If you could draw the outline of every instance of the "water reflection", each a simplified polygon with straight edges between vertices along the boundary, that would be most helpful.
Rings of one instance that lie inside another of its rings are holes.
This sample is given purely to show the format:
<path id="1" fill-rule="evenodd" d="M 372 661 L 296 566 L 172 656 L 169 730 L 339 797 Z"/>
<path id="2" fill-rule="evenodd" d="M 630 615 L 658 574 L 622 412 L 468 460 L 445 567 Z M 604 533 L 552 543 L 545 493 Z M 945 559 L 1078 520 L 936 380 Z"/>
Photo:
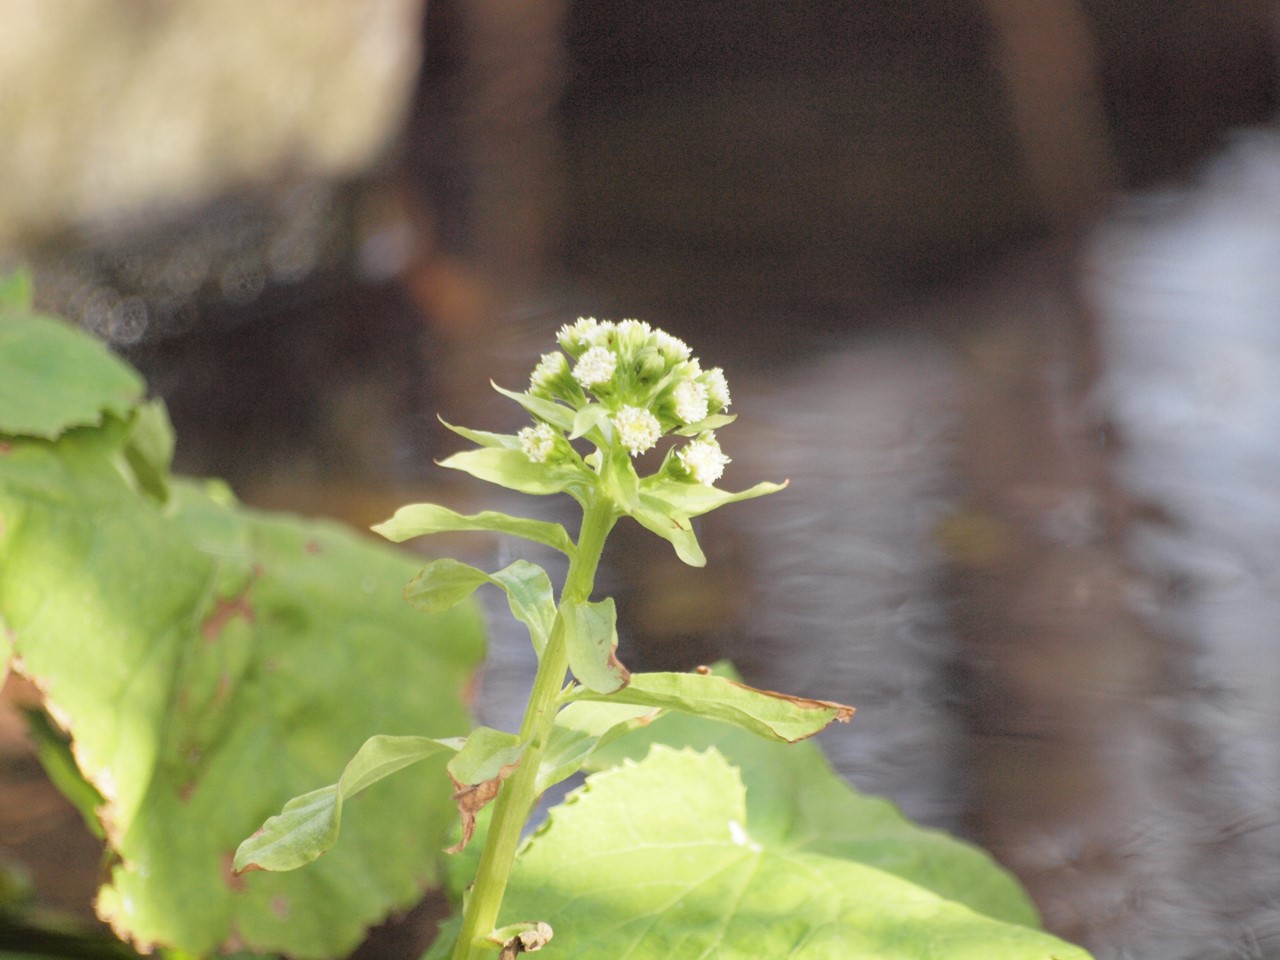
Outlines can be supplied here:
<path id="1" fill-rule="evenodd" d="M 754 683 L 856 703 L 856 723 L 823 736 L 836 768 L 862 789 L 891 796 L 918 820 L 964 833 L 989 847 L 1027 882 L 1052 929 L 1086 944 L 1101 958 L 1215 958 L 1280 956 L 1280 654 L 1273 640 L 1280 589 L 1276 378 L 1280 370 L 1280 140 L 1262 133 L 1239 142 L 1194 192 L 1145 199 L 1101 222 L 1086 240 L 1011 260 L 978 285 L 948 293 L 932 306 L 897 312 L 778 364 L 765 327 L 747 327 L 731 351 L 753 343 L 764 351 L 732 378 L 740 421 L 723 432 L 729 487 L 788 476 L 789 491 L 705 517 L 706 571 L 684 570 L 660 541 L 620 526 L 602 589 L 619 595 L 625 660 L 640 668 L 684 668 L 720 655 L 732 658 Z M 572 309 L 539 309 L 483 346 L 517 377 Z M 485 690 L 496 719 L 529 658 L 522 634 L 502 628 Z M 482 400 L 480 418 L 502 427 L 503 404 Z M 690 334 L 705 359 L 718 363 L 717 340 Z"/>

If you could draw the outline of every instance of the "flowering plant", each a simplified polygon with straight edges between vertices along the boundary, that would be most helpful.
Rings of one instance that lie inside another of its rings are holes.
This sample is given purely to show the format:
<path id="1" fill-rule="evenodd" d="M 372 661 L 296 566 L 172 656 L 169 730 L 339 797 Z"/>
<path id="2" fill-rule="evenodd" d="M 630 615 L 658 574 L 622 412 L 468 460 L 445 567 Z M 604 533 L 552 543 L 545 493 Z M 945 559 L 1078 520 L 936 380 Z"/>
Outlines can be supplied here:
<path id="1" fill-rule="evenodd" d="M 544 789 L 579 771 L 596 747 L 665 709 L 724 719 L 773 739 L 792 741 L 810 736 L 834 720 L 848 721 L 852 707 L 757 690 L 708 672 L 631 674 L 618 660 L 614 602 L 589 599 L 606 536 L 620 517 L 629 516 L 672 544 L 681 561 L 697 566 L 706 563 L 690 520 L 726 504 L 778 491 L 786 484 L 762 483 L 735 494 L 715 487 L 728 461 L 714 432 L 732 422 L 729 386 L 720 368 L 703 369 L 684 342 L 641 321 L 580 319 L 558 333 L 559 350 L 542 355 L 524 392 L 494 388 L 522 406 L 534 421 L 513 435 L 445 425 L 478 447 L 453 455 L 441 464 L 526 494 L 568 493 L 584 513 L 577 542 L 557 523 L 487 511 L 468 517 L 434 504 L 407 505 L 375 530 L 394 541 L 447 530 L 493 530 L 553 547 L 568 556 L 569 566 L 558 600 L 546 571 L 522 559 L 492 574 L 448 558 L 433 561 L 406 588 L 407 599 L 429 612 L 447 609 L 487 582 L 506 591 L 513 615 L 526 625 L 540 662 L 519 733 L 480 728 L 464 739 L 377 736 L 366 742 L 335 785 L 296 798 L 242 845 L 234 858 L 237 871 L 292 869 L 316 858 L 336 841 L 343 800 L 404 766 L 438 753 L 453 753 L 447 767 L 463 823 L 460 851 L 474 834 L 476 813 L 496 797 L 496 805 L 453 955 L 460 960 L 480 955 L 497 944 L 510 953 L 535 948 L 550 932 L 544 923 L 521 924 L 495 932 L 502 899 L 525 823 Z M 656 470 L 641 478 L 634 462 L 670 434 L 677 438 Z M 573 442 L 582 441 L 594 448 L 583 455 Z"/>

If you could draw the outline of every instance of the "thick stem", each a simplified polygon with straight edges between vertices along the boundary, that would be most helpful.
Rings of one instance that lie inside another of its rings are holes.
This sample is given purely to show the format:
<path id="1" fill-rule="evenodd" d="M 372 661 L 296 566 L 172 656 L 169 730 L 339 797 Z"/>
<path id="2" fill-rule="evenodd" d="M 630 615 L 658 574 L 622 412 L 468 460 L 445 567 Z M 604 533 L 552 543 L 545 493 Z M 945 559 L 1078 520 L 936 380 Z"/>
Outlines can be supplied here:
<path id="1" fill-rule="evenodd" d="M 542 655 L 521 726 L 520 738 L 528 744 L 518 768 L 503 784 L 494 805 L 494 812 L 453 954 L 453 960 L 473 960 L 491 954 L 492 946 L 485 939 L 495 927 L 522 831 L 537 802 L 536 781 L 541 759 L 556 716 L 556 701 L 563 687 L 568 661 L 562 617 L 558 612 Z M 561 603 L 585 601 L 590 595 L 605 540 L 616 519 L 612 503 L 605 497 L 587 503 L 577 545 L 561 595 Z"/>

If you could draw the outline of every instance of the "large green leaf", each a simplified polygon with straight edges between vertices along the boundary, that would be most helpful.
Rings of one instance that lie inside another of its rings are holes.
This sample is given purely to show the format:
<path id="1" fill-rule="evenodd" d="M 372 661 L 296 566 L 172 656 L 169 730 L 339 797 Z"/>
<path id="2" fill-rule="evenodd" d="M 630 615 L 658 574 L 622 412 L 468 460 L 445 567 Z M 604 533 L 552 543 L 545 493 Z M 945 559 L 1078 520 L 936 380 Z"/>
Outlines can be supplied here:
<path id="1" fill-rule="evenodd" d="M 21 310 L 0 309 L 0 434 L 54 439 L 71 427 L 100 425 L 106 413 L 126 417 L 143 395 L 143 383 L 137 373 L 87 336 L 60 321 Z"/>
<path id="2" fill-rule="evenodd" d="M 399 596 L 417 563 L 331 524 L 308 523 L 245 511 L 193 484 L 175 481 L 167 505 L 140 494 L 123 453 L 129 424 L 109 419 L 102 429 L 72 429 L 55 442 L 11 441 L 0 456 L 0 608 L 20 671 L 42 686 L 50 711 L 71 734 L 78 767 L 107 801 L 99 814 L 117 859 L 99 899 L 99 911 L 136 942 L 175 945 L 198 955 L 236 945 L 309 957 L 340 955 L 356 943 L 367 925 L 413 900 L 437 877 L 437 853 L 455 816 L 443 762 L 428 761 L 353 800 L 362 808 L 329 855 L 298 874 L 232 876 L 234 847 L 292 797 L 332 779 L 371 734 L 450 736 L 470 727 L 461 693 L 481 655 L 479 614 L 469 605 L 430 619 L 411 609 Z"/>
<path id="3" fill-rule="evenodd" d="M 553 810 L 548 823 L 522 852 L 511 878 L 499 923 L 541 920 L 551 925 L 555 935 L 540 956 L 581 960 L 691 960 L 713 956 L 720 960 L 846 960 L 852 956 L 887 960 L 1085 960 L 1085 951 L 1034 929 L 993 918 L 874 865 L 778 839 L 781 826 L 755 814 L 737 771 L 714 749 L 701 753 L 655 746 L 646 759 L 594 775 L 570 801 Z M 449 938 L 445 935 L 430 956 L 442 956 Z"/>
<path id="4" fill-rule="evenodd" d="M 587 768 L 599 770 L 644 758 L 654 743 L 701 750 L 716 749 L 738 768 L 745 785 L 752 836 L 772 845 L 854 860 L 899 876 L 944 897 L 1006 922 L 1036 927 L 1039 916 L 1016 880 L 980 849 L 939 831 L 912 823 L 889 801 L 857 792 L 832 770 L 820 748 L 813 741 L 791 744 L 769 741 L 731 724 L 675 712 L 662 715 L 649 725 L 601 747 L 587 759 Z"/>

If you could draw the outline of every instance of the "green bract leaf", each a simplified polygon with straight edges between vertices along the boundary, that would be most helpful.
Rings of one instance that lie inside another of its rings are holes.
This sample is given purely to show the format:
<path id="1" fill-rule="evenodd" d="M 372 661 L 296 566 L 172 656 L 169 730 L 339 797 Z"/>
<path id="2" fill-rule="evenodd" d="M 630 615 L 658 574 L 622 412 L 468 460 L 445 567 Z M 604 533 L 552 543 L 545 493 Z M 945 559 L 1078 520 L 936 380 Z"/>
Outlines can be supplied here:
<path id="1" fill-rule="evenodd" d="M 537 781 L 537 792 L 541 793 L 579 771 L 594 752 L 626 733 L 650 721 L 658 712 L 655 708 L 617 703 L 580 701 L 567 704 L 557 715 L 548 744 L 543 754 Z"/>
<path id="2" fill-rule="evenodd" d="M 737 415 L 721 414 L 716 414 L 690 425 L 685 426 L 673 431 L 676 435 L 691 437 L 703 432 L 721 428 L 730 424 L 737 419 Z"/>
<path id="3" fill-rule="evenodd" d="M 281 813 L 270 818 L 249 838 L 241 843 L 234 856 L 233 869 L 238 872 L 257 870 L 290 871 L 312 862 L 332 847 L 339 837 L 342 808 L 345 801 L 380 780 L 424 759 L 446 751 L 455 752 L 464 744 L 461 739 L 437 740 L 413 736 L 378 736 L 368 739 L 347 765 L 337 783 L 294 798 L 285 805 Z"/>
<path id="4" fill-rule="evenodd" d="M 125 419 L 142 398 L 145 385 L 136 373 L 89 336 L 60 321 L 23 312 L 0 311 L 0 434 L 54 439 L 72 427 L 100 425 L 107 414 Z"/>
<path id="5" fill-rule="evenodd" d="M 528 561 L 518 560 L 492 575 L 492 581 L 502 588 L 507 594 L 509 606 L 514 617 L 528 628 L 535 651 L 540 656 L 545 648 L 555 619 L 556 609 L 553 588 L 549 577 L 542 568 Z"/>
<path id="6" fill-rule="evenodd" d="M 405 587 L 405 598 L 415 606 L 429 613 L 442 612 L 465 600 L 481 585 L 491 582 L 505 591 L 513 616 L 528 627 L 535 651 L 540 655 L 545 648 L 556 612 L 553 590 L 549 577 L 540 567 L 527 561 L 519 560 L 491 575 L 477 568 L 449 558 L 443 558 L 430 563 Z"/>
<path id="7" fill-rule="evenodd" d="M 564 621 L 565 641 L 571 670 L 575 678 L 586 688 L 599 694 L 610 694 L 627 684 L 630 674 L 617 658 L 616 612 L 612 597 L 599 602 L 563 603 L 560 611 Z"/>
<path id="8" fill-rule="evenodd" d="M 673 710 L 732 723 L 765 738 L 792 742 L 812 736 L 834 721 L 847 722 L 855 711 L 851 706 L 760 690 L 721 676 L 698 673 L 658 673 L 634 673 L 628 686 L 608 696 L 608 701 Z M 600 700 L 599 692 L 581 688 L 574 696 L 581 700 Z"/>
<path id="9" fill-rule="evenodd" d="M 58 720 L 69 730 L 81 772 L 106 800 L 98 816 L 116 856 L 98 908 L 124 936 L 206 955 L 229 943 L 304 957 L 334 956 L 352 949 L 368 925 L 417 899 L 438 874 L 437 856 L 455 816 L 441 762 L 428 761 L 358 798 L 364 814 L 347 824 L 336 847 L 310 869 L 290 875 L 231 876 L 235 847 L 292 796 L 333 778 L 370 734 L 424 731 L 448 737 L 471 727 L 461 696 L 481 653 L 481 621 L 471 605 L 428 619 L 402 602 L 400 592 L 419 564 L 332 524 L 308 523 L 242 510 L 190 483 L 173 480 L 167 505 L 142 495 L 119 469 L 129 424 L 110 418 L 100 430 L 70 430 L 56 442 L 11 440 L 0 457 L 0 613 L 22 673 L 38 682 Z M 406 809 L 413 810 L 414 830 L 385 830 Z"/>
<path id="10" fill-rule="evenodd" d="M 1086 952 L 1037 930 L 993 918 L 874 865 L 775 840 L 773 824 L 759 823 L 738 773 L 714 750 L 702 754 L 655 747 L 645 760 L 596 774 L 570 801 L 553 810 L 547 826 L 535 836 L 517 860 L 499 920 L 500 925 L 536 917 L 552 926 L 555 936 L 542 952 L 544 958 L 660 960 L 714 956 L 718 960 L 831 960 L 848 957 L 898 957 L 916 960 L 1086 960 Z M 447 934 L 429 956 L 443 956 L 449 944 Z"/>
<path id="11" fill-rule="evenodd" d="M 578 410 L 574 418 L 572 428 L 569 434 L 570 439 L 586 436 L 596 430 L 594 440 L 603 440 L 603 430 L 610 424 L 609 411 L 599 403 L 591 403 Z"/>
<path id="12" fill-rule="evenodd" d="M 438 418 L 443 425 L 451 431 L 484 447 L 490 447 L 512 449 L 520 449 L 520 442 L 517 436 L 510 434 L 502 434 L 486 431 L 476 430 L 451 424 L 441 418 Z"/>
<path id="13" fill-rule="evenodd" d="M 414 537 L 448 531 L 491 531 L 510 535 L 549 546 L 572 558 L 575 549 L 571 539 L 561 524 L 527 518 L 514 517 L 500 512 L 488 511 L 468 516 L 434 504 L 421 503 L 400 507 L 391 518 L 371 528 L 393 542 L 401 542 Z"/>
<path id="14" fill-rule="evenodd" d="M 570 487 L 583 482 L 585 478 L 573 466 L 566 464 L 533 463 L 522 451 L 495 448 L 482 449 L 457 453 L 440 462 L 441 466 L 464 471 L 478 478 L 511 489 L 530 494 L 543 495 L 567 492 Z"/>
<path id="15" fill-rule="evenodd" d="M 430 563 L 405 586 L 404 596 L 411 604 L 427 613 L 439 613 L 450 609 L 469 597 L 479 586 L 492 581 L 488 574 L 472 566 L 450 558 L 441 558 Z"/>
<path id="16" fill-rule="evenodd" d="M 679 559 L 688 565 L 696 567 L 706 566 L 706 559 L 688 518 L 681 515 L 671 506 L 646 497 L 628 513 L 640 524 L 672 544 Z"/>
<path id="17" fill-rule="evenodd" d="M 569 407 L 551 400 L 539 398 L 523 392 L 519 393 L 505 389 L 496 384 L 490 383 L 496 391 L 520 404 L 527 411 L 535 417 L 546 422 L 563 431 L 569 431 L 573 426 L 575 411 Z"/>
<path id="18" fill-rule="evenodd" d="M 734 493 L 696 482 L 682 482 L 654 476 L 641 479 L 641 498 L 649 497 L 686 517 L 697 517 L 728 504 L 761 496 L 780 491 L 786 488 L 787 482 L 780 483 L 762 482 L 746 490 Z"/>

